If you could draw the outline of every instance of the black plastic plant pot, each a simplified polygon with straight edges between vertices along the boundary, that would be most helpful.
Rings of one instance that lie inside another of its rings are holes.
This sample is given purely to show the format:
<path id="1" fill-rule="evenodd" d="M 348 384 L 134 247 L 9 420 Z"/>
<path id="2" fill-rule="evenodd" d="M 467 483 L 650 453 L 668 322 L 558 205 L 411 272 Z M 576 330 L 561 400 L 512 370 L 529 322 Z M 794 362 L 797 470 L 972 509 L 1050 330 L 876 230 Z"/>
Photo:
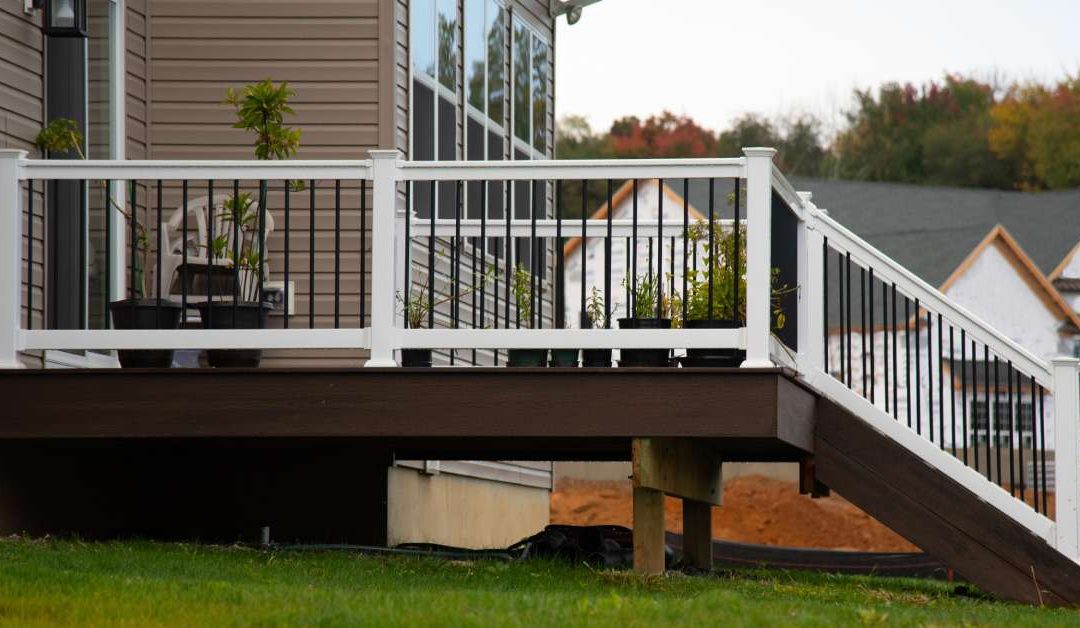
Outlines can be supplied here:
<path id="1" fill-rule="evenodd" d="M 507 364 L 510 367 L 542 367 L 546 366 L 548 353 L 547 349 L 510 349 Z"/>
<path id="2" fill-rule="evenodd" d="M 265 327 L 267 313 L 274 308 L 271 303 L 246 302 L 234 303 L 230 301 L 216 301 L 208 303 L 204 302 L 197 305 L 204 329 L 256 329 Z M 261 361 L 262 349 L 211 349 L 206 352 L 208 364 L 213 367 L 233 368 L 258 367 Z"/>
<path id="3" fill-rule="evenodd" d="M 590 368 L 609 368 L 612 364 L 612 350 L 608 349 L 582 349 L 582 366 Z"/>
<path id="4" fill-rule="evenodd" d="M 551 349 L 549 367 L 569 367 L 573 368 L 578 366 L 578 360 L 579 350 L 575 349 Z"/>
<path id="5" fill-rule="evenodd" d="M 166 299 L 128 299 L 109 303 L 112 327 L 119 330 L 144 329 L 176 329 L 180 324 L 182 305 Z M 118 350 L 118 358 L 122 368 L 169 368 L 172 364 L 174 351 L 165 349 L 156 350 Z"/>
<path id="6" fill-rule="evenodd" d="M 738 367 L 745 361 L 746 355 L 745 350 L 729 348 L 688 349 L 685 357 L 680 358 L 680 363 L 685 367 L 724 367 L 731 368 Z M 743 325 L 737 320 L 711 319 L 689 319 L 684 322 L 687 329 L 737 329 Z"/>
<path id="7" fill-rule="evenodd" d="M 672 366 L 670 349 L 622 349 L 620 354 L 619 367 L 668 367 Z M 635 318 L 618 318 L 619 329 L 671 329 L 671 319 L 663 318 Z"/>
<path id="8" fill-rule="evenodd" d="M 401 349 L 401 367 L 432 367 L 432 349 Z"/>

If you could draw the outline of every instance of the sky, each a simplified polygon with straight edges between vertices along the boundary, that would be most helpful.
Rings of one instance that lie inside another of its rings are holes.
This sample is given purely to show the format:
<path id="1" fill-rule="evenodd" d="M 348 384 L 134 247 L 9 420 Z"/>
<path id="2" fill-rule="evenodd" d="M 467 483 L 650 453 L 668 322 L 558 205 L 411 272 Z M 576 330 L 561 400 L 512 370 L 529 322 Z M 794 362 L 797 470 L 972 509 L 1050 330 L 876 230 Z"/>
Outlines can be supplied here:
<path id="1" fill-rule="evenodd" d="M 922 83 L 951 71 L 986 80 L 1055 80 L 1080 71 L 1080 0 L 603 0 L 584 9 L 581 20 L 571 27 L 560 17 L 556 35 L 556 113 L 585 115 L 595 130 L 606 130 L 614 119 L 626 115 L 646 116 L 666 110 L 689 115 L 709 128 L 722 129 L 743 113 L 754 112 L 777 118 L 811 112 L 826 121 L 826 132 L 835 131 L 852 100 L 852 91 L 891 81 Z"/>

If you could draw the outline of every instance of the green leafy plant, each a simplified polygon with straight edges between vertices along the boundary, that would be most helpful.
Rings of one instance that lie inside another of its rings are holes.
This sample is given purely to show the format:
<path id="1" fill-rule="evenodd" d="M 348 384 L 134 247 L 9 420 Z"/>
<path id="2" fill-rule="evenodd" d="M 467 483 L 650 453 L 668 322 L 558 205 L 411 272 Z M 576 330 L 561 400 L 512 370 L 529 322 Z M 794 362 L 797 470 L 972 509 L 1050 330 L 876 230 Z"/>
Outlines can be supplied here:
<path id="1" fill-rule="evenodd" d="M 400 290 L 395 294 L 409 328 L 422 328 L 427 321 L 428 313 L 438 307 L 457 298 L 463 298 L 469 295 L 490 283 L 496 278 L 496 269 L 492 266 L 484 275 L 480 277 L 478 283 L 462 291 L 458 291 L 457 295 L 452 294 L 436 299 L 433 303 L 429 300 L 425 289 L 421 287 L 412 291 L 407 297 Z"/>
<path id="2" fill-rule="evenodd" d="M 261 263 L 265 263 L 267 258 L 260 255 L 260 244 L 258 236 L 259 224 L 259 212 L 253 196 L 247 192 L 242 192 L 236 196 L 229 196 L 222 201 L 222 214 L 223 233 L 217 235 L 212 243 L 213 256 L 227 260 L 237 272 L 236 280 L 240 283 L 238 291 L 241 298 L 249 301 L 258 298 L 258 270 Z M 233 241 L 234 233 L 238 238 Z"/>
<path id="3" fill-rule="evenodd" d="M 531 327 L 532 323 L 533 305 L 533 301 L 534 295 L 532 286 L 533 280 L 532 274 L 519 263 L 515 268 L 514 272 L 512 276 L 511 289 L 514 297 L 519 319 L 523 321 L 526 327 Z"/>
<path id="4" fill-rule="evenodd" d="M 270 78 L 257 83 L 248 85 L 240 91 L 230 88 L 226 92 L 225 103 L 234 106 L 237 119 L 232 127 L 256 134 L 254 144 L 256 158 L 262 160 L 287 159 L 295 155 L 299 147 L 301 135 L 300 129 L 285 126 L 284 121 L 286 115 L 295 115 L 295 111 L 289 106 L 288 101 L 295 94 L 286 81 L 276 86 Z"/>
<path id="5" fill-rule="evenodd" d="M 670 318 L 673 312 L 671 300 L 663 292 L 657 274 L 647 273 L 638 276 L 635 282 L 631 282 L 629 277 L 624 277 L 622 286 L 630 292 L 633 318 L 657 318 L 658 304 L 660 312 L 659 318 Z"/>
<path id="6" fill-rule="evenodd" d="M 745 238 L 737 238 L 733 231 L 723 229 L 719 223 L 713 223 L 710 246 L 710 230 L 706 221 L 698 221 L 689 229 L 688 238 L 694 247 L 705 246 L 704 268 L 689 273 L 687 279 L 687 290 L 685 295 L 687 320 L 710 320 L 725 319 L 745 323 L 746 287 L 745 273 L 747 266 Z M 786 317 L 782 309 L 782 298 L 793 292 L 794 288 L 779 284 L 779 269 L 774 267 L 771 271 L 771 304 L 773 329 L 782 329 L 786 323 Z M 682 311 L 681 300 L 675 309 Z M 738 294 L 738 308 L 734 301 Z"/>
<path id="7" fill-rule="evenodd" d="M 583 327 L 594 328 L 600 328 L 606 325 L 611 315 L 618 306 L 614 303 L 610 309 L 605 307 L 605 301 L 603 295 L 597 287 L 593 286 L 586 301 L 585 318 L 583 322 Z"/>
<path id="8" fill-rule="evenodd" d="M 86 156 L 82 148 L 85 139 L 77 122 L 69 118 L 58 118 L 52 120 L 40 130 L 35 139 L 35 146 L 45 154 L 59 154 L 74 153 L 80 159 L 85 160 Z M 150 261 L 151 243 L 147 229 L 138 219 L 133 208 L 129 209 L 116 201 L 112 195 L 108 195 L 109 205 L 123 216 L 125 221 L 135 221 L 135 246 L 133 260 L 135 279 L 134 292 L 137 297 L 145 297 L 148 293 L 147 279 Z M 135 181 L 127 181 L 125 199 L 130 197 Z M 108 181 L 99 181 L 103 188 L 107 185 Z"/>

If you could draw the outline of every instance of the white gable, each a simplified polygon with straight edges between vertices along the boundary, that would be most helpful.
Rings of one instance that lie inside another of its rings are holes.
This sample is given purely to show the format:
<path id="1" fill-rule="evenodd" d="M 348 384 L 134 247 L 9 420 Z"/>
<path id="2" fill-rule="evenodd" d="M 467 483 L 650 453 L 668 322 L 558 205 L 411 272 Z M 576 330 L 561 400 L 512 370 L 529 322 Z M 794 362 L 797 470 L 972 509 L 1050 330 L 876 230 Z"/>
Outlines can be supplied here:
<path id="1" fill-rule="evenodd" d="M 995 244 L 985 247 L 963 275 L 952 284 L 946 294 L 951 299 L 983 319 L 1021 345 L 1039 356 L 1047 359 L 1064 353 L 1071 354 L 1072 348 L 1061 341 L 1058 332 L 1061 322 L 1059 315 L 1047 307 L 1046 303 L 1008 259 L 1002 247 Z"/>

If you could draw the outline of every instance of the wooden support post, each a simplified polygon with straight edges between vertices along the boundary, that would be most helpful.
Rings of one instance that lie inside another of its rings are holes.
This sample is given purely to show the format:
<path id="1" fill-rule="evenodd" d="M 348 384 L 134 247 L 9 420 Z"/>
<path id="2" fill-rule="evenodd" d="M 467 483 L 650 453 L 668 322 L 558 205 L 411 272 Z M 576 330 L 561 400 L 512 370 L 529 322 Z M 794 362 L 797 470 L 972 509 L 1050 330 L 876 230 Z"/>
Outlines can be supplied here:
<path id="1" fill-rule="evenodd" d="M 665 494 L 681 497 L 684 501 L 684 552 L 689 564 L 706 569 L 711 568 L 711 505 L 720 505 L 722 493 L 720 457 L 708 446 L 698 441 L 681 438 L 635 438 L 632 443 L 634 499 L 634 562 L 636 571 L 646 574 L 662 573 L 664 566 L 664 522 L 663 499 Z"/>
<path id="2" fill-rule="evenodd" d="M 692 567 L 704 570 L 712 570 L 712 547 L 711 504 L 687 499 L 683 499 L 683 553 L 685 563 Z"/>
<path id="3" fill-rule="evenodd" d="M 645 575 L 658 575 L 663 573 L 665 569 L 664 493 L 653 489 L 635 487 L 633 491 L 633 532 L 634 570 Z"/>

